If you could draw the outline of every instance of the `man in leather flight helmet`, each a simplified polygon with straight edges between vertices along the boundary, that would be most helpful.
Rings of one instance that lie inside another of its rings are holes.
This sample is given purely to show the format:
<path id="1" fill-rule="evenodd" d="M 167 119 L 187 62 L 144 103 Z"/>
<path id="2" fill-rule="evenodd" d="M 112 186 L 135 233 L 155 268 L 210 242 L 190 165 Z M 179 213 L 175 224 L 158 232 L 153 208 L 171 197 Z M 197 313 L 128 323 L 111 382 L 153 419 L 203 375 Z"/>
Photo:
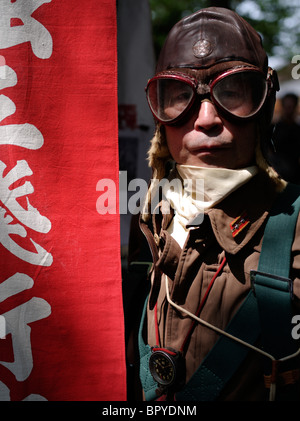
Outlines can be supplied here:
<path id="1" fill-rule="evenodd" d="M 268 66 L 268 59 L 259 34 L 239 15 L 228 9 L 214 7 L 200 10 L 176 23 L 168 35 L 159 57 L 155 75 L 148 82 L 146 91 L 148 102 L 156 123 L 156 129 L 149 151 L 149 164 L 152 169 L 152 179 L 140 219 L 140 227 L 146 238 L 153 262 L 148 278 L 149 290 L 138 336 L 140 377 L 144 400 L 269 400 L 271 369 L 266 369 L 265 358 L 259 351 L 250 350 L 224 384 L 220 384 L 219 366 L 224 358 L 222 351 L 216 356 L 209 378 L 195 375 L 198 369 L 209 357 L 219 338 L 240 308 L 251 288 L 250 273 L 258 267 L 265 227 L 273 205 L 287 185 L 268 164 L 263 155 L 264 146 L 270 139 L 271 123 L 277 91 L 279 87 L 276 72 Z M 293 253 L 291 263 L 294 290 L 293 311 L 299 315 L 300 281 L 300 242 L 298 221 L 292 243 Z M 298 386 L 299 360 L 294 360 L 290 366 L 282 368 L 280 384 L 284 384 L 283 389 Z M 233 364 L 234 356 L 228 355 L 224 365 L 228 367 Z M 294 380 L 284 385 L 289 371 Z M 161 189 L 160 202 L 153 200 Z M 151 206 L 153 202 L 158 203 L 154 210 Z M 259 339 L 254 345 L 260 349 Z"/>

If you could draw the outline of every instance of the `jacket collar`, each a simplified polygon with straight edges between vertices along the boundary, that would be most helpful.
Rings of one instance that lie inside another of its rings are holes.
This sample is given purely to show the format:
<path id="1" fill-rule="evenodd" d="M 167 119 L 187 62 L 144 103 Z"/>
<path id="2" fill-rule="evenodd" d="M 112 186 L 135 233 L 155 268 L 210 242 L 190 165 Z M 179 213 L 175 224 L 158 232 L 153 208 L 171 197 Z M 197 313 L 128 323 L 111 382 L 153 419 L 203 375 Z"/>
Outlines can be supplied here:
<path id="1" fill-rule="evenodd" d="M 275 183 L 265 173 L 260 172 L 247 183 L 231 194 L 220 203 L 206 212 L 210 220 L 211 226 L 215 236 L 221 247 L 227 252 L 231 254 L 235 254 L 249 242 L 264 223 L 268 215 L 277 194 Z M 156 245 L 158 245 L 161 238 L 161 233 L 167 229 L 173 217 L 173 211 L 166 214 L 162 214 L 163 201 L 158 204 L 159 211 L 153 214 L 152 224 Z M 197 215 L 194 220 L 190 222 L 188 226 L 196 228 L 202 225 L 198 223 L 204 219 Z"/>
<path id="2" fill-rule="evenodd" d="M 208 213 L 215 236 L 222 248 L 227 252 L 231 254 L 235 254 L 241 250 L 253 237 L 266 221 L 274 201 L 278 194 L 274 183 L 266 174 L 260 173 L 214 208 L 210 209 Z"/>
<path id="3" fill-rule="evenodd" d="M 201 224 L 197 221 L 197 217 L 190 223 L 190 227 L 199 228 L 191 230 L 192 236 L 198 240 L 207 236 L 208 243 L 213 242 L 213 233 L 221 248 L 232 255 L 238 253 L 255 235 L 265 222 L 277 194 L 275 185 L 269 177 L 263 173 L 259 173 L 246 184 L 241 187 L 225 199 L 217 206 L 207 211 Z M 142 230 L 146 236 L 152 252 L 154 273 L 153 286 L 150 296 L 150 308 L 154 307 L 160 288 L 160 278 L 162 272 L 167 273 L 169 277 L 174 278 L 181 253 L 181 249 L 177 243 L 167 231 L 167 229 L 173 217 L 173 213 L 162 214 L 161 210 L 163 206 L 161 202 L 158 206 L 160 212 L 154 213 L 152 221 L 153 226 L 151 230 L 146 224 L 142 223 L 141 226 Z M 239 226 L 242 215 L 246 222 Z M 242 228 L 237 230 L 236 225 Z"/>

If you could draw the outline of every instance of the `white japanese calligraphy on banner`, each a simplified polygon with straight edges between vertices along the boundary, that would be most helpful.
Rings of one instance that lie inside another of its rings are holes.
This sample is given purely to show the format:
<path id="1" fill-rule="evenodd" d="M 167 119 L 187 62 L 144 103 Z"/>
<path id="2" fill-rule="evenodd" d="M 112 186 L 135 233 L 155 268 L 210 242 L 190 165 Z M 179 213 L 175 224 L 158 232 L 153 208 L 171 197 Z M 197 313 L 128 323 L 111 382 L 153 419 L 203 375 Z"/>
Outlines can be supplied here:
<path id="1" fill-rule="evenodd" d="M 33 53 L 39 58 L 46 59 L 50 57 L 52 53 L 52 37 L 46 28 L 39 22 L 31 16 L 42 4 L 51 2 L 51 0 L 34 0 L 30 1 L 26 0 L 17 0 L 12 3 L 11 0 L 0 0 L 0 8 L 1 12 L 0 17 L 0 49 L 9 48 L 20 44 L 29 41 L 31 45 Z M 11 19 L 20 19 L 24 25 L 11 27 Z"/>
<path id="2" fill-rule="evenodd" d="M 34 174 L 26 160 L 19 160 L 13 168 L 6 172 L 7 163 L 0 159 L 0 244 L 12 254 L 22 261 L 38 266 L 51 266 L 53 261 L 53 255 L 29 236 L 27 229 L 46 235 L 51 229 L 51 221 L 39 212 L 31 203 L 28 197 L 34 193 L 34 187 L 31 182 L 26 179 Z M 0 0 L 0 49 L 7 49 L 29 41 L 33 54 L 40 59 L 49 59 L 52 53 L 53 45 L 51 34 L 43 25 L 30 15 L 43 4 L 52 0 L 17 0 L 13 2 L 9 0 Z M 7 368 L 15 377 L 18 382 L 22 382 L 29 377 L 34 365 L 34 356 L 32 352 L 30 335 L 31 329 L 28 325 L 48 317 L 51 313 L 51 308 L 48 302 L 41 298 L 34 297 L 1 315 L 5 321 L 5 334 L 11 336 L 14 362 L 0 361 L 1 365 Z M 14 124 L 0 125 L 0 152 L 2 146 L 7 145 L 15 146 L 35 151 L 43 147 L 44 141 L 42 133 L 30 121 L 22 124 Z M 25 273 L 16 273 L 0 284 L 0 303 L 25 290 L 31 289 L 34 283 L 33 279 Z M 5 64 L 5 56 L 1 56 L 0 65 L 0 91 L 7 88 L 12 88 L 18 84 L 18 77 L 15 71 Z M 0 94 L 0 124 L 5 118 L 14 114 L 16 110 L 16 105 L 7 95 Z M 10 390 L 0 379 L 0 400 L 10 400 Z M 35 251 L 29 250 L 22 246 L 15 240 L 16 236 L 21 239 L 27 238 L 32 245 Z M 37 394 L 31 394 L 24 400 L 44 400 L 47 399 Z M 19 198 L 26 198 L 27 207 L 23 207 L 18 201 Z M 11 26 L 14 20 L 22 21 L 22 25 Z"/>

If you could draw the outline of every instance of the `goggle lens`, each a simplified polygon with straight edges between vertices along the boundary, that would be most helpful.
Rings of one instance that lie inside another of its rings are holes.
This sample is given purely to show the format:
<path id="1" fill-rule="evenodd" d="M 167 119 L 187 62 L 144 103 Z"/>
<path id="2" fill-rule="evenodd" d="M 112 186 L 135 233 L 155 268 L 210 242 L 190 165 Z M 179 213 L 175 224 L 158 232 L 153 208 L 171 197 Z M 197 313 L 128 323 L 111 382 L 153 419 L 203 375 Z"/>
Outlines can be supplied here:
<path id="1" fill-rule="evenodd" d="M 267 93 L 267 83 L 263 76 L 257 72 L 251 72 L 241 72 L 230 74 L 222 78 L 217 79 L 211 86 L 211 94 L 215 102 L 222 108 L 234 116 L 244 118 L 249 118 L 256 114 L 261 108 L 265 100 Z"/>
<path id="2" fill-rule="evenodd" d="M 250 70 L 252 71 L 245 71 L 227 72 L 213 80 L 208 87 L 211 99 L 217 107 L 233 116 L 243 119 L 251 118 L 260 110 L 266 98 L 268 90 L 267 82 L 262 73 Z M 155 77 L 149 81 L 147 88 L 147 98 L 151 111 L 158 120 L 166 124 L 174 124 L 183 118 L 196 100 L 198 82 L 183 75 L 173 76 L 164 75 Z"/>
<path id="3" fill-rule="evenodd" d="M 194 92 L 193 87 L 182 81 L 174 79 L 162 78 L 158 78 L 149 83 L 147 93 L 148 102 L 153 113 L 159 120 L 167 123 L 176 119 L 189 108 L 191 103 L 194 99 Z"/>

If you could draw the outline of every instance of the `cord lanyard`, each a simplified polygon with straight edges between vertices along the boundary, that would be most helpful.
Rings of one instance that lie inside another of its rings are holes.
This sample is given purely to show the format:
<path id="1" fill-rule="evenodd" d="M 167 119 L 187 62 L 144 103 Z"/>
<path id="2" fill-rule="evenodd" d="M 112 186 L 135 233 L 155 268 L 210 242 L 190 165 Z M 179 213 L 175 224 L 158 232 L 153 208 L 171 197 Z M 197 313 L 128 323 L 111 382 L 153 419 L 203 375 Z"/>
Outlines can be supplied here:
<path id="1" fill-rule="evenodd" d="M 185 363 L 183 355 L 185 346 L 192 333 L 197 320 L 192 320 L 191 325 L 184 339 L 179 351 L 177 351 L 171 348 L 164 348 L 160 346 L 159 329 L 158 327 L 157 302 L 154 309 L 156 341 L 157 345 L 158 346 L 152 347 L 152 352 L 149 361 L 149 365 L 150 371 L 155 381 L 158 383 L 162 393 L 169 390 L 180 387 L 185 380 Z M 216 279 L 222 271 L 226 261 L 226 257 L 224 257 L 218 269 L 212 279 L 200 303 L 196 312 L 195 317 L 198 317 L 202 310 L 213 285 Z M 165 281 L 168 282 L 167 276 Z"/>
<path id="2" fill-rule="evenodd" d="M 201 312 L 203 308 L 214 283 L 216 279 L 219 275 L 223 269 L 224 266 L 226 262 L 226 257 L 224 257 L 219 267 L 208 286 L 206 291 L 201 301 L 195 314 L 197 318 Z M 183 352 L 185 345 L 189 338 L 196 323 L 196 322 L 197 321 L 193 320 L 185 338 L 179 351 Z M 159 346 L 160 343 L 158 327 L 157 308 L 157 304 L 156 302 L 155 309 L 155 320 L 156 338 L 156 342 Z M 167 278 L 166 281 L 167 283 Z"/>

